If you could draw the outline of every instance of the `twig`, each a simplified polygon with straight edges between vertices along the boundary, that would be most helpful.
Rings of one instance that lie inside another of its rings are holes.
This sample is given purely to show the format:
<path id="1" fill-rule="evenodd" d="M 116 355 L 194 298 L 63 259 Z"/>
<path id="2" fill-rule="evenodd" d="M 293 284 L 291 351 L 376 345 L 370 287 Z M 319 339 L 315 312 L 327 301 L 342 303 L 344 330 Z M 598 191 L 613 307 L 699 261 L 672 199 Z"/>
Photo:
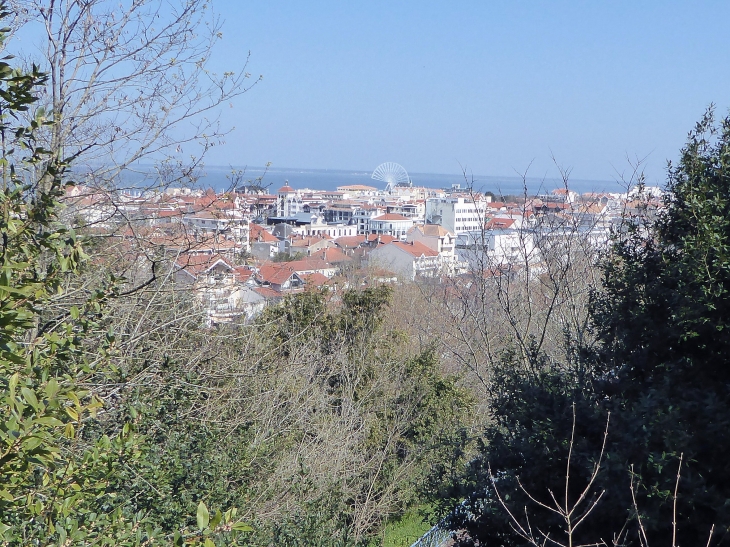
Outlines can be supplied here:
<path id="1" fill-rule="evenodd" d="M 677 503 L 678 487 L 680 479 L 682 463 L 683 459 L 683 453 L 681 453 L 679 463 L 675 485 L 674 493 L 673 498 L 673 518 L 672 541 L 672 547 L 676 547 L 676 536 L 677 524 L 676 511 Z"/>

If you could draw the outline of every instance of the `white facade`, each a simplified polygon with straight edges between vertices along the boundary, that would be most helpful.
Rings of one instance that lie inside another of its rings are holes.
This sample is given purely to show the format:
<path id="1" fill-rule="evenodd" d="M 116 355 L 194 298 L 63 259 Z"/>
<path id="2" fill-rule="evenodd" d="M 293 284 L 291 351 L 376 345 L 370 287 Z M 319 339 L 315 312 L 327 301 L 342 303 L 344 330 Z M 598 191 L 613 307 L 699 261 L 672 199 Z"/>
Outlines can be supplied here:
<path id="1" fill-rule="evenodd" d="M 355 220 L 357 229 L 357 235 L 364 235 L 370 233 L 370 220 L 385 213 L 385 208 L 373 207 L 367 206 L 369 207 L 358 207 L 353 214 L 353 219 Z"/>
<path id="2" fill-rule="evenodd" d="M 455 256 L 455 250 L 456 236 L 441 226 L 440 225 L 416 225 L 407 232 L 406 242 L 420 242 L 438 253 L 443 257 L 451 257 Z"/>
<path id="3" fill-rule="evenodd" d="M 447 197 L 445 198 L 431 198 L 426 201 L 426 222 L 434 224 L 438 224 L 457 235 L 471 231 L 479 231 L 486 221 L 487 208 L 490 198 L 488 197 L 474 201 L 471 197 Z"/>
<path id="4" fill-rule="evenodd" d="M 303 211 L 303 202 L 300 193 L 292 188 L 288 184 L 281 188 L 280 188 L 277 194 L 277 215 L 281 217 L 291 217 L 295 216 Z"/>
<path id="5" fill-rule="evenodd" d="M 457 239 L 457 247 L 462 250 L 467 249 L 471 251 L 483 252 L 490 264 L 495 265 L 531 263 L 539 259 L 539 253 L 535 247 L 534 234 L 530 231 L 511 228 L 496 228 L 475 232 L 460 234 Z M 471 253 L 458 253 L 463 261 L 463 255 Z"/>
<path id="6" fill-rule="evenodd" d="M 402 240 L 405 240 L 408 231 L 413 225 L 413 220 L 397 214 L 385 214 L 370 219 L 369 224 L 369 233 L 379 235 L 389 235 Z"/>
<path id="7" fill-rule="evenodd" d="M 304 235 L 309 236 L 323 236 L 325 235 L 334 239 L 340 237 L 357 235 L 357 226 L 353 224 L 328 224 L 323 222 L 319 219 L 315 220 L 314 220 L 309 224 L 302 226 Z"/>

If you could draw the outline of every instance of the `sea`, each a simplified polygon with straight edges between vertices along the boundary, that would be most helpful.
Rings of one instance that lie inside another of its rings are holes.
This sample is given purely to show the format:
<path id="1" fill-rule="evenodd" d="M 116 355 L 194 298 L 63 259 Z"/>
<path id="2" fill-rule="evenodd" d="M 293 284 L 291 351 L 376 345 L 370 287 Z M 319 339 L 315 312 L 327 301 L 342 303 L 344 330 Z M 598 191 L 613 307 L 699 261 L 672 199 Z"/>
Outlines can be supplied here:
<path id="1" fill-rule="evenodd" d="M 268 189 L 269 193 L 276 193 L 279 188 L 287 184 L 295 189 L 335 190 L 339 186 L 360 184 L 385 189 L 385 183 L 371 178 L 372 171 L 320 169 L 205 166 L 199 173 L 194 186 L 201 188 L 212 188 L 217 191 L 229 190 L 235 185 L 239 187 L 254 184 Z M 464 190 L 470 185 L 475 191 L 491 192 L 496 196 L 519 196 L 524 194 L 533 195 L 548 193 L 554 189 L 565 187 L 561 179 L 535 178 L 527 178 L 469 174 L 466 178 L 461 174 L 409 173 L 410 180 L 414 186 L 439 189 L 450 189 L 457 186 Z M 626 192 L 626 188 L 615 181 L 570 179 L 568 183 L 570 189 L 579 193 L 592 192 Z M 150 184 L 150 178 L 131 173 L 124 176 L 124 187 L 143 187 Z"/>

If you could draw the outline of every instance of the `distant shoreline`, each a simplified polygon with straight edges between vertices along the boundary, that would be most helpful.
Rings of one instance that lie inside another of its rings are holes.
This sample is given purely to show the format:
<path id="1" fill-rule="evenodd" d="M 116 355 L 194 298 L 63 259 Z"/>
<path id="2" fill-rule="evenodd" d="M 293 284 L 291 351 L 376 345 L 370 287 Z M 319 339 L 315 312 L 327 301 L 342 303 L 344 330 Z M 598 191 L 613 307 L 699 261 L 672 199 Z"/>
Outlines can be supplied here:
<path id="1" fill-rule="evenodd" d="M 239 186 L 255 183 L 259 177 L 263 177 L 261 184 L 274 194 L 287 181 L 294 189 L 334 190 L 339 186 L 358 184 L 368 185 L 383 189 L 385 185 L 381 182 L 371 179 L 371 171 L 354 170 L 316 169 L 250 166 L 246 167 L 209 165 L 203 168 L 194 186 L 204 188 L 210 187 L 217 191 L 223 191 L 231 187 L 231 176 L 234 171 L 244 171 Z M 484 175 L 474 175 L 473 178 L 475 191 L 491 192 L 497 195 L 522 195 L 524 191 L 523 180 L 519 177 Z M 463 190 L 468 185 L 462 174 L 413 173 L 408 173 L 414 186 L 421 186 L 429 188 L 450 188 L 457 183 Z M 579 193 L 598 192 L 625 193 L 627 189 L 615 181 L 570 179 L 569 188 Z M 561 179 L 529 177 L 525 181 L 529 195 L 548 193 L 554 189 L 564 187 Z M 123 176 L 124 182 L 132 187 L 137 186 L 149 185 L 151 179 L 130 171 Z M 152 172 L 152 166 L 140 165 L 136 167 L 140 172 L 147 168 Z"/>
<path id="2" fill-rule="evenodd" d="M 274 192 L 286 181 L 296 189 L 311 189 L 334 190 L 339 186 L 354 184 L 362 184 L 376 187 L 380 189 L 384 188 L 384 183 L 370 179 L 372 171 L 332 169 L 315 169 L 275 167 L 269 168 L 249 166 L 245 168 L 244 180 L 253 180 L 263 175 L 263 185 L 272 188 Z M 521 195 L 524 190 L 522 178 L 516 176 L 512 177 L 474 174 L 473 178 L 475 191 L 490 191 L 496 194 L 511 195 Z M 409 172 L 413 186 L 423 186 L 429 188 L 451 188 L 453 184 L 460 184 L 463 189 L 467 184 L 462 174 L 449 174 Z M 623 192 L 627 190 L 615 181 L 589 180 L 574 179 L 569 181 L 569 187 L 579 193 L 590 192 Z M 558 179 L 528 177 L 526 180 L 528 193 L 533 194 L 544 192 L 563 187 L 562 181 Z M 239 167 L 207 166 L 203 170 L 206 174 L 201 180 L 202 184 L 208 186 L 203 181 L 207 179 L 225 180 L 225 174 L 230 174 L 233 169 L 244 169 Z M 213 186 L 216 190 L 224 188 Z"/>

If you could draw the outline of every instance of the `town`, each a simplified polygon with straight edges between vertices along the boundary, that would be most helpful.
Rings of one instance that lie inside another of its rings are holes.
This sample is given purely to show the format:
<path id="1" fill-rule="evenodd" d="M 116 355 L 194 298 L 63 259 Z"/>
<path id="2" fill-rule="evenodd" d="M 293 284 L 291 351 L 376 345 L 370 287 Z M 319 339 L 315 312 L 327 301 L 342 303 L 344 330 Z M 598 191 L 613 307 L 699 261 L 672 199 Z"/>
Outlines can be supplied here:
<path id="1" fill-rule="evenodd" d="M 270 303 L 279 302 L 286 294 L 326 288 L 334 292 L 370 284 L 407 282 L 434 283 L 473 276 L 540 275 L 548 255 L 567 254 L 570 242 L 579 239 L 598 252 L 626 220 L 663 207 L 662 193 L 654 187 L 622 193 L 575 193 L 566 186 L 533 196 L 510 196 L 499 199 L 492 193 L 454 185 L 447 189 L 424 188 L 405 181 L 388 181 L 385 189 L 360 184 L 338 186 L 335 191 L 293 188 L 287 182 L 274 192 L 254 183 L 223 192 L 186 188 L 167 188 L 156 191 L 102 191 L 83 185 L 68 187 L 65 198 L 67 222 L 83 228 L 90 238 L 104 238 L 106 249 L 119 248 L 125 260 L 126 279 L 146 277 L 155 266 L 180 287 L 192 291 L 204 312 L 208 326 L 254 317 Z"/>

